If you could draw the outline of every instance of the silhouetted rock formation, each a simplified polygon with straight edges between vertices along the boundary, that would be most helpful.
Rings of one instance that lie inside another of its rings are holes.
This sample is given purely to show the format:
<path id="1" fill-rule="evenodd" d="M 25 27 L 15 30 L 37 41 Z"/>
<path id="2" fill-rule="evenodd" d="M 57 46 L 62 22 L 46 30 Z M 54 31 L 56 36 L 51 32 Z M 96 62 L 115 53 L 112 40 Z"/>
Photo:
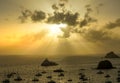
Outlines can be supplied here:
<path id="1" fill-rule="evenodd" d="M 42 62 L 41 66 L 57 66 L 58 64 L 54 62 L 50 61 L 47 59 L 46 59 Z"/>
<path id="2" fill-rule="evenodd" d="M 117 56 L 112 50 L 111 52 L 107 53 L 105 57 L 106 58 L 119 58 L 118 54 Z"/>
<path id="3" fill-rule="evenodd" d="M 114 68 L 112 64 L 109 60 L 103 60 L 105 61 L 100 61 L 98 65 L 97 69 L 110 69 Z"/>

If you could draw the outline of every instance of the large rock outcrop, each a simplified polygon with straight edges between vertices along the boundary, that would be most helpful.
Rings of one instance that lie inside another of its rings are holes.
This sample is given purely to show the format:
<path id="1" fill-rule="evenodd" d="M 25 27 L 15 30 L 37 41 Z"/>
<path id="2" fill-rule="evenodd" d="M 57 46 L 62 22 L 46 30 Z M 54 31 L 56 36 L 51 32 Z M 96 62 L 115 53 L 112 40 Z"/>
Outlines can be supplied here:
<path id="1" fill-rule="evenodd" d="M 102 60 L 104 61 L 100 61 L 98 64 L 97 69 L 113 69 L 114 68 L 112 64 L 109 60 Z"/>
<path id="2" fill-rule="evenodd" d="M 42 62 L 41 66 L 57 66 L 58 64 L 54 62 L 50 61 L 47 59 L 46 59 Z"/>
<path id="3" fill-rule="evenodd" d="M 117 56 L 112 50 L 111 52 L 107 53 L 105 57 L 106 58 L 119 58 L 118 54 Z"/>

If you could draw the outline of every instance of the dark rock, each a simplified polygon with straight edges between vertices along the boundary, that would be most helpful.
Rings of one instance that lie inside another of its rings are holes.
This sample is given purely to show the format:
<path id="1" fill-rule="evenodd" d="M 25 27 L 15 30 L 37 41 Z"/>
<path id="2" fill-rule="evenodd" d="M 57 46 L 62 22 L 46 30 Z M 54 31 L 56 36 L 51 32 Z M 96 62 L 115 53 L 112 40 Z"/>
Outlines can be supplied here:
<path id="1" fill-rule="evenodd" d="M 47 59 L 46 59 L 42 62 L 41 66 L 57 66 L 58 64 L 54 62 L 50 61 Z"/>
<path id="2" fill-rule="evenodd" d="M 105 61 L 100 61 L 98 65 L 97 69 L 110 69 L 114 68 L 112 64 L 109 60 L 103 60 Z"/>
<path id="3" fill-rule="evenodd" d="M 118 54 L 117 56 L 112 50 L 111 52 L 107 53 L 105 57 L 106 58 L 119 58 Z"/>

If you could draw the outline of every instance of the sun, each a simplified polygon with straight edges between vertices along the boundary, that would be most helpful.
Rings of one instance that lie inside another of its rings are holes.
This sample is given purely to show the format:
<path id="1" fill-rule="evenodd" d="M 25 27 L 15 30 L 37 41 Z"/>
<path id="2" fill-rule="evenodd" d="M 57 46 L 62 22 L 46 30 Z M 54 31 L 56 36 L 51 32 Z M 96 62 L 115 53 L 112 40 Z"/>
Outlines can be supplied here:
<path id="1" fill-rule="evenodd" d="M 63 28 L 66 28 L 67 26 L 67 24 L 51 24 L 49 28 L 49 31 L 51 35 L 56 35 L 57 36 L 62 34 L 64 33 L 60 30 Z"/>

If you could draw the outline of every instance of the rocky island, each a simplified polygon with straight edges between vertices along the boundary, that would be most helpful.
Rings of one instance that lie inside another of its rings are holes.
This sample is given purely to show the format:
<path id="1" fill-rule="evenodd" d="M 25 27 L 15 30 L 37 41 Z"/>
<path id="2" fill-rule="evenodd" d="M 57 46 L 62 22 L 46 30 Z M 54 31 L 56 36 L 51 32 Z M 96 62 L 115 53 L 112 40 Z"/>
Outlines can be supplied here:
<path id="1" fill-rule="evenodd" d="M 107 53 L 105 57 L 106 58 L 120 58 L 119 56 L 112 51 L 108 53 Z"/>

